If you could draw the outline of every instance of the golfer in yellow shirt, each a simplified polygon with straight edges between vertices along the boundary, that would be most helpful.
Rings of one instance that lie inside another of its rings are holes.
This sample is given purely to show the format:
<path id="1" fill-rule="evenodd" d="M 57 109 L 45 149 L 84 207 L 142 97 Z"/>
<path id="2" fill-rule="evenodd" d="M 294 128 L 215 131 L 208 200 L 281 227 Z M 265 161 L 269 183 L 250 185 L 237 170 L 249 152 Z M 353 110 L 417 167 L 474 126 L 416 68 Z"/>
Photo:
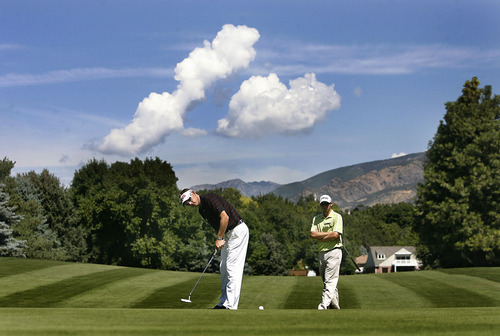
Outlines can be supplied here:
<path id="1" fill-rule="evenodd" d="M 322 213 L 313 218 L 310 237 L 318 241 L 318 249 L 319 269 L 324 285 L 322 296 L 322 301 L 318 306 L 319 310 L 332 308 L 336 309 L 340 309 L 338 292 L 337 287 L 339 276 L 340 266 L 342 258 L 342 247 L 343 221 L 341 215 L 335 212 L 331 209 L 333 204 L 330 195 L 324 195 L 320 197 L 320 205 Z"/>

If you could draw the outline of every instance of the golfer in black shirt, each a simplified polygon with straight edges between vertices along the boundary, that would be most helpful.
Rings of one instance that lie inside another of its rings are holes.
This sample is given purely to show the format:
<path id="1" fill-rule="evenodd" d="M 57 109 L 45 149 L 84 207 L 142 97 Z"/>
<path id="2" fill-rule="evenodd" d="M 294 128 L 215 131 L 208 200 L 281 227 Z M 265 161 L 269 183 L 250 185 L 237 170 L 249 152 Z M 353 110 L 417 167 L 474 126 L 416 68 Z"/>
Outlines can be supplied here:
<path id="1" fill-rule="evenodd" d="M 215 248 L 221 252 L 221 261 L 220 265 L 221 281 L 221 295 L 219 304 L 214 307 L 214 309 L 231 309 L 236 310 L 238 307 L 241 289 L 242 279 L 249 238 L 249 232 L 248 228 L 235 208 L 221 196 L 213 193 L 198 195 L 195 191 L 188 189 L 184 189 L 181 193 L 180 197 L 181 201 L 184 206 L 194 206 L 198 207 L 199 213 L 215 230 L 217 234 L 217 238 L 215 242 Z"/>

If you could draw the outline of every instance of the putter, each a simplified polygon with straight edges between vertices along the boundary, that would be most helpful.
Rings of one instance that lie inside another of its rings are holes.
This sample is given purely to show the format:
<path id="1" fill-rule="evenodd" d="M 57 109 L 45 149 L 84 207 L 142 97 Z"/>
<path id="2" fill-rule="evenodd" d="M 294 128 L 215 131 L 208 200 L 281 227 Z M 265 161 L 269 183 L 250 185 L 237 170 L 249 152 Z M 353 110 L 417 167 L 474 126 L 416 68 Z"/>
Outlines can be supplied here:
<path id="1" fill-rule="evenodd" d="M 215 256 L 217 252 L 217 250 L 215 250 L 213 254 L 205 268 L 200 276 L 198 280 L 189 294 L 189 295 L 188 299 L 181 299 L 182 302 L 187 303 L 191 303 L 191 295 L 199 282 L 201 279 L 201 278 L 212 261 Z"/>
<path id="2" fill-rule="evenodd" d="M 361 270 L 357 264 L 348 251 L 345 247 L 344 245 L 343 247 L 344 249 L 349 256 L 352 261 L 356 267 L 358 271 L 362 272 L 361 271 Z"/>

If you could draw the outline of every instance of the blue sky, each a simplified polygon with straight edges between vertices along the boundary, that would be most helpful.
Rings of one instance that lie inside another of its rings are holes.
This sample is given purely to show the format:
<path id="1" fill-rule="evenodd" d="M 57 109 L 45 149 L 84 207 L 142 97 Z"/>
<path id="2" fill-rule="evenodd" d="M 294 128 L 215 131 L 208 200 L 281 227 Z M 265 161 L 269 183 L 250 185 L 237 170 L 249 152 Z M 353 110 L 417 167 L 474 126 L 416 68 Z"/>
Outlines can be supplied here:
<path id="1" fill-rule="evenodd" d="M 425 151 L 445 113 L 444 103 L 459 98 L 464 81 L 477 75 L 482 85 L 492 85 L 494 94 L 500 92 L 500 1 L 357 0 L 347 1 L 310 0 L 306 1 L 187 1 L 119 0 L 52 1 L 0 0 L 0 156 L 16 162 L 14 173 L 46 168 L 68 186 L 75 171 L 92 158 L 105 159 L 108 163 L 157 156 L 171 164 L 179 179 L 178 188 L 239 178 L 245 181 L 270 181 L 288 183 L 305 179 L 329 169 L 406 154 Z"/>

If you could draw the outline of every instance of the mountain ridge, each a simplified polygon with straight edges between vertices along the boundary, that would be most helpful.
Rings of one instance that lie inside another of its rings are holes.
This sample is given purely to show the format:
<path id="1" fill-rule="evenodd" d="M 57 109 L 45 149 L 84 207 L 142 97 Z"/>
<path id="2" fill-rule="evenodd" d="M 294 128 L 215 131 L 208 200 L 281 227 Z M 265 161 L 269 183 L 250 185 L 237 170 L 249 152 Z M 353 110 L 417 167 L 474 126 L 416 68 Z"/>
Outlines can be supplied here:
<path id="1" fill-rule="evenodd" d="M 267 194 L 271 192 L 281 185 L 270 181 L 249 182 L 245 182 L 240 179 L 233 179 L 225 181 L 215 184 L 206 184 L 196 185 L 190 188 L 195 191 L 204 190 L 223 189 L 230 188 L 234 188 L 238 190 L 243 194 L 247 196 L 257 196 Z"/>
<path id="2" fill-rule="evenodd" d="M 361 205 L 370 206 L 381 203 L 389 203 L 412 202 L 416 195 L 417 185 L 423 182 L 423 167 L 425 159 L 425 152 L 420 152 L 395 158 L 366 162 L 329 170 L 313 176 L 305 180 L 282 185 L 269 181 L 251 182 L 247 183 L 239 179 L 228 180 L 217 184 L 208 184 L 193 186 L 193 190 L 225 189 L 231 187 L 237 189 L 243 194 L 249 196 L 263 195 L 271 192 L 275 194 L 296 202 L 302 197 L 307 197 L 312 195 L 316 198 L 323 194 L 329 194 L 334 202 L 342 209 L 355 207 Z"/>

